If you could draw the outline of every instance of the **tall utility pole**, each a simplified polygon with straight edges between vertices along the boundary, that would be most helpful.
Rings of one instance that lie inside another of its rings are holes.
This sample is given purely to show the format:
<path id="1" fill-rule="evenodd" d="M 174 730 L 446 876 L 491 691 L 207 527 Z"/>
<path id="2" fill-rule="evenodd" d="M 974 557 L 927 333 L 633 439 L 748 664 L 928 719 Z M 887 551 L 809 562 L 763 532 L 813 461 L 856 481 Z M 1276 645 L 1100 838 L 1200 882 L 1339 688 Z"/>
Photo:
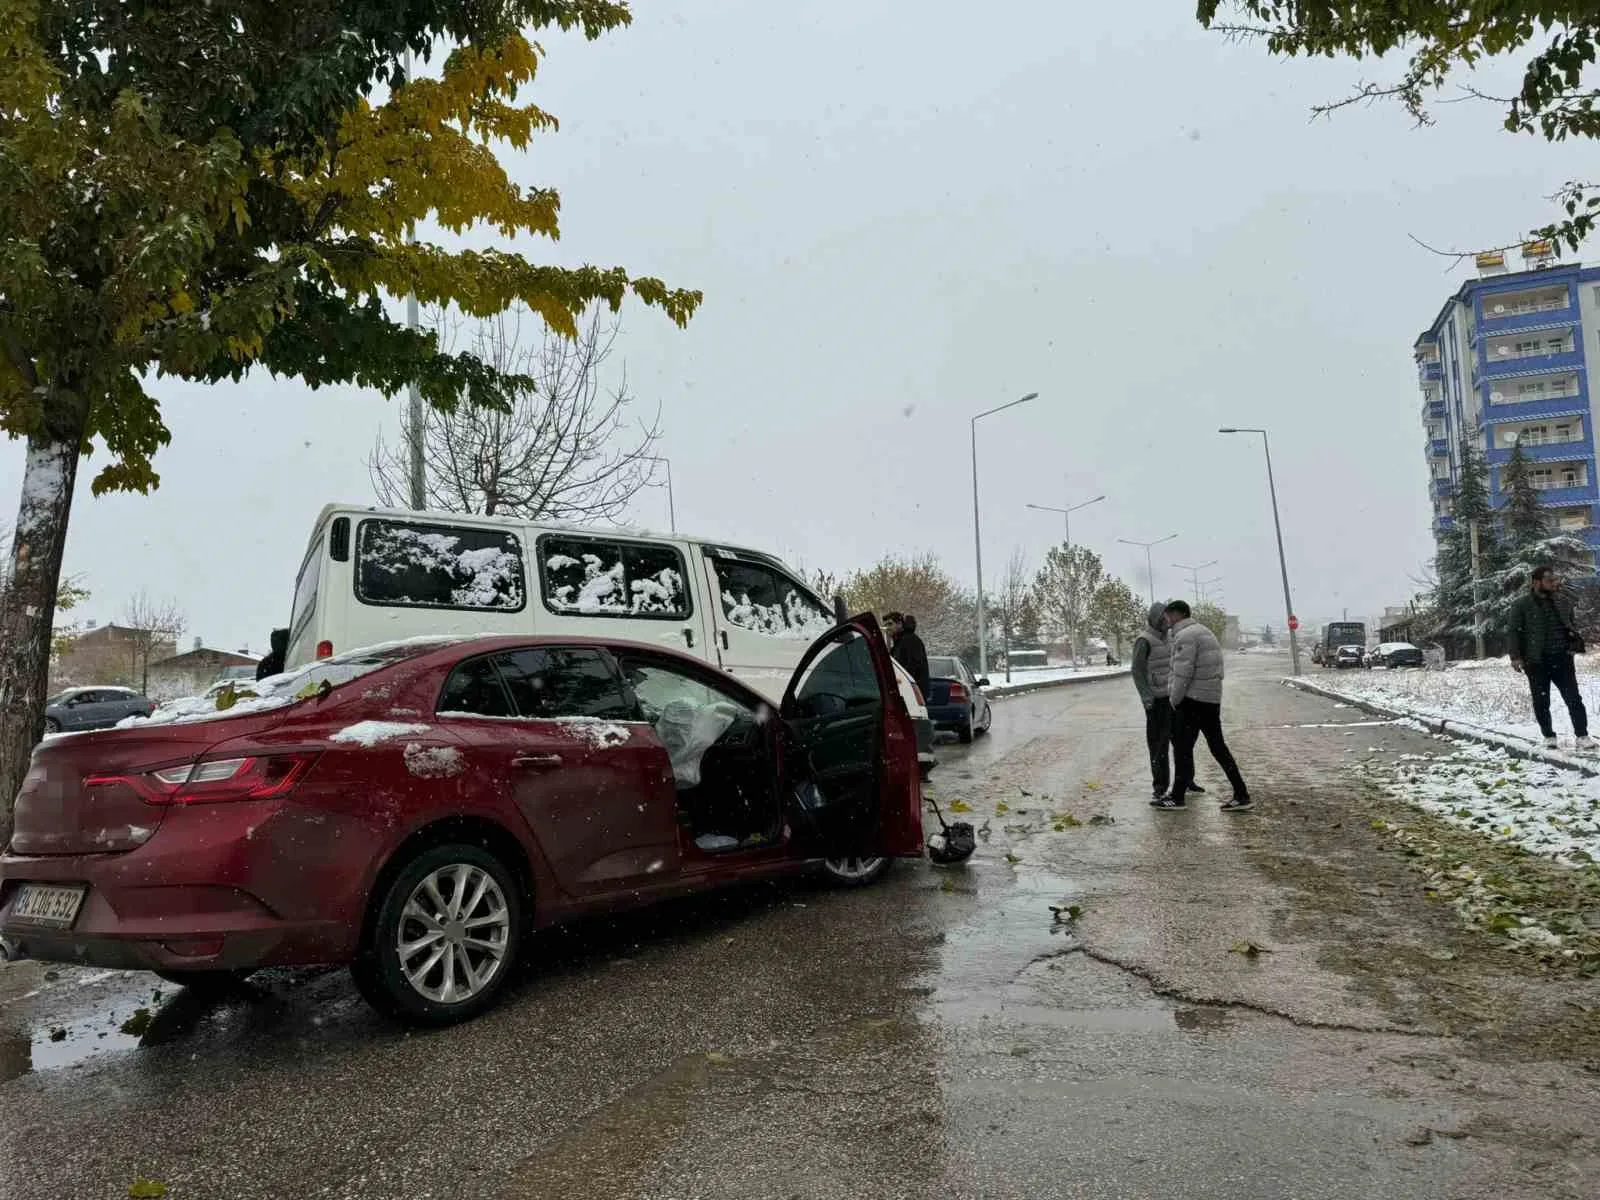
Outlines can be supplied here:
<path id="1" fill-rule="evenodd" d="M 1219 432 L 1225 434 L 1258 433 L 1262 436 L 1269 486 L 1269 494 L 1273 513 L 1290 644 L 1292 667 L 1292 674 L 1297 676 L 1301 674 L 1297 632 L 1298 620 L 1294 613 L 1287 571 L 1280 516 L 1276 494 L 1268 433 L 1262 428 L 1222 427 Z"/>
<path id="2" fill-rule="evenodd" d="M 1151 552 L 1153 546 L 1163 544 L 1175 539 L 1179 535 L 1175 533 L 1150 542 L 1144 542 L 1119 538 L 1117 543 L 1131 546 L 1144 548 L 1147 559 L 1147 576 L 1150 593 L 1150 599 L 1152 606 L 1156 603 L 1155 592 L 1155 585 Z"/>
<path id="3" fill-rule="evenodd" d="M 1481 570 L 1479 531 L 1479 524 L 1476 518 L 1469 521 L 1474 636 L 1476 657 L 1479 661 L 1486 657 L 1484 631 L 1481 607 L 1480 582 Z"/>
<path id="4" fill-rule="evenodd" d="M 1183 564 L 1172 564 L 1175 568 L 1189 572 L 1191 577 L 1192 591 L 1196 605 L 1202 602 L 1199 572 L 1212 566 L 1218 565 L 1218 560 L 1213 560 L 1196 566 L 1191 566 Z"/>
<path id="5" fill-rule="evenodd" d="M 979 504 L 978 469 L 976 434 L 977 422 L 983 418 L 1036 399 L 1038 393 L 1030 392 L 1019 399 L 975 415 L 970 420 L 976 570 L 977 586 L 977 626 L 980 676 L 987 676 L 986 625 L 986 614 L 981 552 L 981 528 Z"/>
<path id="6" fill-rule="evenodd" d="M 1074 512 L 1100 502 L 1106 499 L 1105 494 L 1076 505 L 1072 505 L 1064 508 L 1030 503 L 1025 506 L 1035 510 L 1057 513 L 1063 516 L 1064 522 L 1064 541 L 1067 546 L 1071 547 L 1070 526 L 1070 515 Z"/>
<path id="7" fill-rule="evenodd" d="M 423 510 L 427 507 L 425 455 L 426 413 L 417 383 L 413 378 L 408 388 L 409 426 L 409 493 L 410 505 L 413 510 Z M 416 331 L 419 325 L 419 306 L 415 292 L 407 295 L 407 321 L 409 329 Z M 403 55 L 403 69 L 408 85 L 412 75 L 412 58 L 409 50 Z M 408 227 L 407 241 L 416 244 L 415 223 Z"/>

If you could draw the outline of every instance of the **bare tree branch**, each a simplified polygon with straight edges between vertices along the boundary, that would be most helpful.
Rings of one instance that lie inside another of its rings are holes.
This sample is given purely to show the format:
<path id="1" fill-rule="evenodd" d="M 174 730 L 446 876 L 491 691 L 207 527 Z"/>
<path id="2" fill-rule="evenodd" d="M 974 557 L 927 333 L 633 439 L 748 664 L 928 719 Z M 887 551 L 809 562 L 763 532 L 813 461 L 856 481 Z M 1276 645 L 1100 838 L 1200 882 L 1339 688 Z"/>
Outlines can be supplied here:
<path id="1" fill-rule="evenodd" d="M 519 393 L 508 411 L 463 405 L 452 412 L 428 412 L 423 435 L 428 507 L 442 511 L 584 521 L 616 520 L 639 490 L 654 483 L 657 464 L 654 449 L 661 433 L 659 410 L 647 422 L 630 420 L 633 402 L 624 368 L 618 370 L 614 388 L 601 383 L 620 328 L 597 308 L 574 340 L 553 332 L 521 305 L 472 326 L 472 352 L 501 372 L 530 377 L 534 386 Z M 409 506 L 410 418 L 404 416 L 397 448 L 379 439 L 369 458 L 369 470 L 379 503 L 392 507 Z M 453 343 L 461 328 L 442 313 L 435 315 L 442 343 Z"/>
<path id="2" fill-rule="evenodd" d="M 125 606 L 123 618 L 128 634 L 126 641 L 135 657 L 134 667 L 141 673 L 141 691 L 148 695 L 151 660 L 154 653 L 167 646 L 174 646 L 186 627 L 186 616 L 175 600 L 153 600 L 142 588 Z"/>

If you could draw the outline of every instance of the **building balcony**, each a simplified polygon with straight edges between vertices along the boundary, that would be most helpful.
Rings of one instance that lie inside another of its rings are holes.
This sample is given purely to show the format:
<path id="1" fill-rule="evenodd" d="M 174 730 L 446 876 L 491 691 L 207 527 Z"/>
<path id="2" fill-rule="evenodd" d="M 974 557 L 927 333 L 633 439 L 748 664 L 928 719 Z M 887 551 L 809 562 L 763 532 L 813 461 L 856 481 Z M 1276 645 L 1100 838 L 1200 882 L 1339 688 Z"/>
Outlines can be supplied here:
<path id="1" fill-rule="evenodd" d="M 1418 368 L 1420 382 L 1425 384 L 1442 381 L 1442 366 L 1437 360 L 1421 361 Z"/>
<path id="2" fill-rule="evenodd" d="M 1522 294 L 1514 296 L 1494 295 L 1482 297 L 1478 309 L 1478 324 L 1485 333 L 1510 332 L 1534 327 L 1557 326 L 1564 321 L 1570 322 L 1576 319 L 1568 290 L 1564 286 L 1560 291 L 1537 295 Z"/>
<path id="3" fill-rule="evenodd" d="M 1431 495 L 1440 498 L 1447 498 L 1454 494 L 1454 483 L 1451 479 L 1443 478 L 1436 478 L 1432 480 Z"/>
<path id="4" fill-rule="evenodd" d="M 1446 405 L 1442 399 L 1428 399 L 1423 402 L 1422 409 L 1423 420 L 1441 421 L 1445 419 L 1446 413 Z"/>
<path id="5" fill-rule="evenodd" d="M 1480 423 L 1486 425 L 1524 422 L 1563 416 L 1588 417 L 1588 407 L 1582 397 L 1574 395 L 1536 395 L 1529 398 L 1489 403 L 1481 410 Z"/>
<path id="6" fill-rule="evenodd" d="M 1596 490 L 1592 483 L 1586 481 L 1570 486 L 1556 482 L 1546 483 L 1535 480 L 1534 487 L 1538 493 L 1540 506 L 1547 507 L 1552 506 L 1565 507 L 1588 503 L 1592 504 L 1597 500 Z"/>
<path id="7" fill-rule="evenodd" d="M 1581 354 L 1576 349 L 1555 353 L 1546 353 L 1523 355 L 1492 356 L 1486 359 L 1478 375 L 1482 378 L 1492 379 L 1521 375 L 1530 375 L 1561 370 L 1580 370 L 1583 365 Z"/>
<path id="8" fill-rule="evenodd" d="M 1444 439 L 1430 439 L 1427 444 L 1428 455 L 1432 458 L 1447 459 L 1449 455 L 1448 442 Z"/>
<path id="9" fill-rule="evenodd" d="M 1455 521 L 1453 517 L 1445 515 L 1439 515 L 1434 518 L 1433 527 L 1435 534 L 1441 534 L 1447 532 L 1455 528 Z"/>
<path id="10" fill-rule="evenodd" d="M 1588 448 L 1588 438 L 1582 434 L 1561 438 L 1534 439 L 1524 438 L 1520 440 L 1524 458 L 1531 461 L 1573 461 L 1575 457 L 1581 457 L 1586 461 L 1593 461 L 1593 450 Z M 1492 465 L 1503 465 L 1511 460 L 1511 448 L 1496 448 L 1488 451 L 1486 457 L 1488 463 Z"/>

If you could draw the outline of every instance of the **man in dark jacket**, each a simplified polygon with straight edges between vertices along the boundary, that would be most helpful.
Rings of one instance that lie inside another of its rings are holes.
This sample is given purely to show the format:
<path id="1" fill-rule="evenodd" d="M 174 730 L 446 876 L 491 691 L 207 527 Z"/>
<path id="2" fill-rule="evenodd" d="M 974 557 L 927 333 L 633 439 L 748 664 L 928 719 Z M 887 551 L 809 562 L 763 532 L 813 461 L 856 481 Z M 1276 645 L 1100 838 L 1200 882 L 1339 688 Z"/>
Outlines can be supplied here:
<path id="1" fill-rule="evenodd" d="M 894 639 L 891 650 L 892 657 L 915 681 L 925 699 L 930 692 L 930 669 L 926 649 L 917 631 L 917 620 L 912 614 L 906 614 L 900 618 L 897 634 Z"/>
<path id="2" fill-rule="evenodd" d="M 1596 747 L 1588 736 L 1586 708 L 1576 680 L 1574 654 L 1584 648 L 1574 622 L 1570 600 L 1560 592 L 1559 576 L 1553 566 L 1541 565 L 1533 569 L 1529 591 L 1515 601 L 1508 619 L 1511 666 L 1527 675 L 1534 712 L 1547 747 L 1554 748 L 1558 745 L 1550 710 L 1550 688 L 1553 683 L 1566 703 L 1579 750 L 1590 751 Z"/>
<path id="3" fill-rule="evenodd" d="M 256 675 L 258 681 L 283 672 L 285 668 L 285 659 L 288 647 L 290 631 L 286 628 L 272 630 L 270 637 L 271 650 L 258 664 Z"/>

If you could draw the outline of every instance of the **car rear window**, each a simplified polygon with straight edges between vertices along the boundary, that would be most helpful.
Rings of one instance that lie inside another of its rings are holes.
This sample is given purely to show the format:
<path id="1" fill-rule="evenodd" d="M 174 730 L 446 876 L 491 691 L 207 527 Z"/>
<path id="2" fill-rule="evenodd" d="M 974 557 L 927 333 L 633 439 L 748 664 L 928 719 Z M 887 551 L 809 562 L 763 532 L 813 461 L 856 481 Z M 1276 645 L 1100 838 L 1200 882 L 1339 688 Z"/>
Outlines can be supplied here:
<path id="1" fill-rule="evenodd" d="M 929 664 L 930 674 L 937 677 L 952 678 L 960 678 L 960 671 L 958 660 L 948 657 L 929 657 Z"/>
<path id="2" fill-rule="evenodd" d="M 519 611 L 525 605 L 525 582 L 521 539 L 509 530 L 368 518 L 359 527 L 354 587 L 359 601 L 377 606 Z"/>

